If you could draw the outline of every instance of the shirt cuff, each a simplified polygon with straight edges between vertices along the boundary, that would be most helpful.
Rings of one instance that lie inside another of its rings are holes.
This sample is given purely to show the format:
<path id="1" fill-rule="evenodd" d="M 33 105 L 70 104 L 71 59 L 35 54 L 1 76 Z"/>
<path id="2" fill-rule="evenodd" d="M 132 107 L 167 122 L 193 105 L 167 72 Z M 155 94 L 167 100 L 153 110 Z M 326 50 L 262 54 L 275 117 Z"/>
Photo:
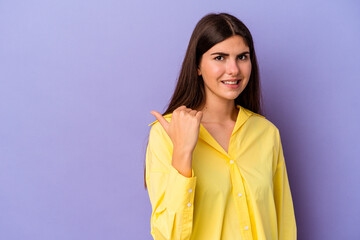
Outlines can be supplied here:
<path id="1" fill-rule="evenodd" d="M 186 177 L 181 174 L 171 165 L 170 167 L 170 171 L 165 193 L 164 200 L 169 209 L 175 211 L 186 208 L 191 209 L 193 208 L 194 196 L 196 184 L 196 177 L 192 168 L 192 177 Z"/>

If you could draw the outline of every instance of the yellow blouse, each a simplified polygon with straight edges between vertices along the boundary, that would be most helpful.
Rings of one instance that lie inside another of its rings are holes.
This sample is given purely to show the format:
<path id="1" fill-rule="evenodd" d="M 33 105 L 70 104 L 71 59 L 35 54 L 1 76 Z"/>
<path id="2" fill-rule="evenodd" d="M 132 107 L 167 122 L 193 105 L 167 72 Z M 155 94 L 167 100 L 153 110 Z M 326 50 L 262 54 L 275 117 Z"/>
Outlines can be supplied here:
<path id="1" fill-rule="evenodd" d="M 155 240 L 165 239 L 178 240 L 192 239 L 199 240 L 236 240 L 241 239 L 278 240 L 292 240 L 297 238 L 297 230 L 292 200 L 283 153 L 282 145 L 278 128 L 263 116 L 255 113 L 237 104 L 239 111 L 230 140 L 228 153 L 224 150 L 201 124 L 198 141 L 193 153 L 192 176 L 188 178 L 180 174 L 172 165 L 172 152 L 173 146 L 171 140 L 159 122 L 155 121 L 148 126 L 153 125 L 150 130 L 148 146 L 146 152 L 146 180 L 150 201 L 152 206 L 151 227 L 151 233 Z M 171 121 L 171 113 L 164 116 L 166 120 Z"/>

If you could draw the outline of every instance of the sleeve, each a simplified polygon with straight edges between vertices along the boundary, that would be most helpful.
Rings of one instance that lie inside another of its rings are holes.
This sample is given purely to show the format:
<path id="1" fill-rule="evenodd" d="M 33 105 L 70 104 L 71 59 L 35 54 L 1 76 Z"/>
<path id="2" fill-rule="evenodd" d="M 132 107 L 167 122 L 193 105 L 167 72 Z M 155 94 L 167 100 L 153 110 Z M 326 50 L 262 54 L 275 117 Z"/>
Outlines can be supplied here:
<path id="1" fill-rule="evenodd" d="M 277 163 L 275 172 L 273 177 L 274 195 L 275 204 L 276 208 L 277 220 L 278 240 L 297 240 L 297 230 L 295 217 L 292 198 L 289 184 L 283 151 L 279 130 L 277 130 L 277 147 Z"/>
<path id="2" fill-rule="evenodd" d="M 189 239 L 192 231 L 193 220 L 194 198 L 196 183 L 196 178 L 192 169 L 192 177 L 186 177 L 179 173 L 172 165 L 172 142 L 159 122 L 151 128 L 149 135 L 149 140 L 146 152 L 146 182 L 149 196 L 152 207 L 151 224 L 151 234 L 155 240 L 184 240 Z"/>

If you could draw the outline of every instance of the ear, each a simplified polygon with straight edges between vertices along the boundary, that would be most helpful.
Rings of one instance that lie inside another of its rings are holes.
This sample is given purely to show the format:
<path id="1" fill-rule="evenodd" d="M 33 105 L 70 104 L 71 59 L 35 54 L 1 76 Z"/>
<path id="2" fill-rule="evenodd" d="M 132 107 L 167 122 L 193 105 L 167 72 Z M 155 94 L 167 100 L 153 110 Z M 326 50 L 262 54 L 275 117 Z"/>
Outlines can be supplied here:
<path id="1" fill-rule="evenodd" d="M 197 68 L 198 76 L 201 76 L 201 70 L 198 68 L 200 67 Z"/>

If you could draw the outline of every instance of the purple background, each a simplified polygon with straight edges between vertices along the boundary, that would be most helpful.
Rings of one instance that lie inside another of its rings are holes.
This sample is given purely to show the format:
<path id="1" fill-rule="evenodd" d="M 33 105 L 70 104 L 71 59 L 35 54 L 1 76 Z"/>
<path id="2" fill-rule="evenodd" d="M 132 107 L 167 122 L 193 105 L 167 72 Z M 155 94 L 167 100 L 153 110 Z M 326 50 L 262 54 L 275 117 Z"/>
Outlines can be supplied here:
<path id="1" fill-rule="evenodd" d="M 0 239 L 8 240 L 119 239 L 150 239 L 150 222 L 151 206 L 143 184 L 144 156 L 150 122 L 154 121 L 151 110 L 163 111 L 172 93 L 192 30 L 199 19 L 209 12 L 229 12 L 242 20 L 252 32 L 260 67 L 266 115 L 280 130 L 294 203 L 299 239 L 360 239 L 360 179 L 359 112 L 360 62 L 360 5 L 358 1 L 247 1 L 172 1 L 58 0 L 54 1 L 36 0 L 30 1 L 2 0 L 0 7 Z"/>

